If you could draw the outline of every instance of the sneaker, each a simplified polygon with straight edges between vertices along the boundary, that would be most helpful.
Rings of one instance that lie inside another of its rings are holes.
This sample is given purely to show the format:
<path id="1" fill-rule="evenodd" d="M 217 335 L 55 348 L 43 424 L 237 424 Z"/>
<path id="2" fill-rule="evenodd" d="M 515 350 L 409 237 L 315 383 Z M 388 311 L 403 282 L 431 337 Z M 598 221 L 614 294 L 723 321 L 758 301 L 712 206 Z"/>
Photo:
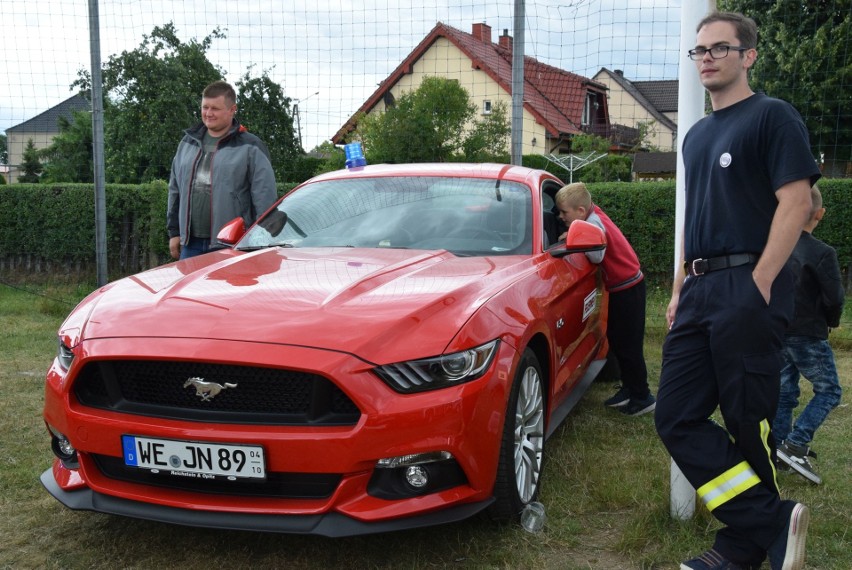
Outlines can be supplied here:
<path id="1" fill-rule="evenodd" d="M 778 446 L 776 451 L 779 462 L 784 463 L 797 473 L 813 483 L 818 485 L 822 483 L 821 479 L 816 473 L 808 458 L 812 457 L 816 458 L 816 455 L 812 452 L 808 446 L 792 444 L 785 440 Z"/>
<path id="2" fill-rule="evenodd" d="M 630 399 L 630 393 L 627 388 L 622 386 L 613 396 L 604 401 L 604 405 L 608 407 L 612 407 L 617 408 L 627 405 Z"/>
<path id="3" fill-rule="evenodd" d="M 618 408 L 619 411 L 628 416 L 639 416 L 653 411 L 656 405 L 656 401 L 653 395 L 649 393 L 648 396 L 642 399 L 636 399 L 632 398 L 623 406 Z"/>
<path id="4" fill-rule="evenodd" d="M 774 462 L 774 466 L 777 473 L 792 473 L 793 471 L 789 466 L 789 465 L 776 456 Z"/>
<path id="5" fill-rule="evenodd" d="M 746 567 L 734 563 L 726 559 L 713 548 L 698 557 L 684 562 L 680 566 L 680 570 L 746 570 Z"/>
<path id="6" fill-rule="evenodd" d="M 773 542 L 768 551 L 771 570 L 800 570 L 804 567 L 805 557 L 805 544 L 809 519 L 809 509 L 801 503 L 796 503 L 785 528 Z"/>

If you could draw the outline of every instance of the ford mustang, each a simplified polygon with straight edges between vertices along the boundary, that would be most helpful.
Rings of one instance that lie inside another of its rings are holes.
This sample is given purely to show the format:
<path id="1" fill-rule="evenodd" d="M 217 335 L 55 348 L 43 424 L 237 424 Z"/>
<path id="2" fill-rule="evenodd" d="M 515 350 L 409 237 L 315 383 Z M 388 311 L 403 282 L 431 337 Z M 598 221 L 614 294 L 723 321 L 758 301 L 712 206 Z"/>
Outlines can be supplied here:
<path id="1" fill-rule="evenodd" d="M 221 228 L 217 250 L 112 282 L 89 295 L 69 315 L 58 332 L 58 352 L 46 376 L 44 416 L 55 459 L 40 478 L 49 493 L 67 507 L 191 526 L 341 536 L 389 531 L 457 521 L 481 513 L 495 520 L 513 520 L 540 493 L 546 442 L 587 389 L 606 358 L 606 296 L 598 269 L 584 253 L 605 248 L 605 236 L 582 220 L 562 229 L 553 212 L 553 196 L 563 183 L 549 172 L 499 164 L 369 165 L 317 176 L 291 191 L 247 230 L 239 218 Z"/>

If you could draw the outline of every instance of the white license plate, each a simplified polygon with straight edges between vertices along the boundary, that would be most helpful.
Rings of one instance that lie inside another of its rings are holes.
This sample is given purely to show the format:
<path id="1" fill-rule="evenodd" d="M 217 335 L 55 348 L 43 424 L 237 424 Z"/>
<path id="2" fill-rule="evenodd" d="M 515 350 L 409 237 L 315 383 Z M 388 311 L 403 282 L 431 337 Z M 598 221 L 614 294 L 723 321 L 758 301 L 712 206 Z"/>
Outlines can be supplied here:
<path id="1" fill-rule="evenodd" d="M 127 435 L 122 435 L 122 444 L 125 464 L 129 466 L 149 469 L 155 472 L 212 479 L 222 477 L 232 480 L 239 478 L 265 479 L 265 464 L 263 448 L 255 445 L 238 445 L 158 439 Z"/>

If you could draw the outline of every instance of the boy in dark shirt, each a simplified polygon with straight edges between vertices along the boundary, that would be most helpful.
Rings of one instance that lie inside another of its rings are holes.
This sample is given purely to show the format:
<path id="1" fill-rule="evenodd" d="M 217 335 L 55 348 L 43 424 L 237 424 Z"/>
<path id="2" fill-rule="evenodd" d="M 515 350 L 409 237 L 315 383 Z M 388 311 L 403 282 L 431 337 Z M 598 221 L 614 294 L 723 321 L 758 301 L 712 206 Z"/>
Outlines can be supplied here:
<path id="1" fill-rule="evenodd" d="M 772 425 L 776 440 L 781 442 L 777 449 L 778 460 L 813 483 L 820 484 L 822 479 L 816 474 L 808 458 L 813 455 L 808 446 L 817 430 L 841 399 L 841 389 L 833 353 L 828 341 L 829 328 L 838 326 L 844 303 L 844 294 L 837 255 L 834 249 L 811 235 L 825 213 L 819 189 L 815 185 L 812 189 L 813 205 L 810 220 L 806 225 L 788 263 L 795 276 L 795 318 L 785 333 L 784 366 L 781 372 L 781 386 L 778 410 Z M 800 375 L 812 383 L 814 395 L 796 420 L 792 422 L 792 412 L 798 406 L 800 396 L 799 379 Z"/>

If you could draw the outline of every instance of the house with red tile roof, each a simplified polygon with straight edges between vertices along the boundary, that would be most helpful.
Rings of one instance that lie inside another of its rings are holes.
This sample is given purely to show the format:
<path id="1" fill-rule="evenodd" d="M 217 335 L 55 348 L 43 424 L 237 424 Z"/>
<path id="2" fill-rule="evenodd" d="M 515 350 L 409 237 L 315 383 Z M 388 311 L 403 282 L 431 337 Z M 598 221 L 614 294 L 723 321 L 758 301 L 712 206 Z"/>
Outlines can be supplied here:
<path id="1" fill-rule="evenodd" d="M 507 30 L 493 43 L 491 27 L 484 23 L 473 24 L 471 34 L 439 22 L 331 139 L 336 144 L 344 144 L 356 126 L 360 114 L 381 113 L 400 95 L 416 90 L 425 76 L 436 76 L 457 80 L 467 91 L 472 101 L 483 115 L 490 113 L 494 106 L 502 102 L 510 110 L 512 105 L 512 59 L 513 41 Z M 570 152 L 571 138 L 577 135 L 591 133 L 610 139 L 614 151 L 626 150 L 635 144 L 637 131 L 609 124 L 606 85 L 524 56 L 524 89 L 522 154 L 557 154 Z"/>

